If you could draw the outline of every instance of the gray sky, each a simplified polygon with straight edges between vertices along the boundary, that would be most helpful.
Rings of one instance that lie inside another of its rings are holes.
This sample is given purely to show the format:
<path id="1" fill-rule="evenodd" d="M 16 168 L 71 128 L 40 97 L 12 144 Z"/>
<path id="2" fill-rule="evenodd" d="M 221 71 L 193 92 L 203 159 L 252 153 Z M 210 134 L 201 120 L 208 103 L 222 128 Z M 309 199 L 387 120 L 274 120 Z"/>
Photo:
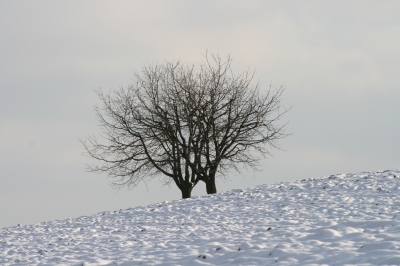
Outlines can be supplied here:
<path id="1" fill-rule="evenodd" d="M 256 76 L 265 90 L 272 84 L 285 86 L 284 105 L 293 107 L 286 117 L 290 122 L 287 129 L 294 134 L 280 142 L 284 151 L 274 151 L 275 156 L 264 160 L 261 172 L 244 171 L 241 175 L 231 175 L 231 181 L 217 183 L 219 191 L 285 181 L 343 173 L 400 168 L 400 1 L 80 1 L 25 1 L 5 0 L 0 3 L 0 227 L 87 215 L 107 210 L 113 210 L 180 198 L 179 189 L 163 187 L 156 181 L 130 191 L 123 189 L 117 192 L 110 187 L 106 176 L 85 172 L 85 164 L 93 161 L 81 155 L 84 151 L 78 139 L 100 131 L 92 107 L 99 102 L 93 90 L 101 87 L 107 90 L 131 84 L 134 71 L 140 70 L 142 64 L 172 59 L 199 62 L 207 49 L 223 56 L 229 54 L 234 58 L 233 67 L 238 73 L 248 68 L 256 70 Z M 192 195 L 205 195 L 205 185 L 199 184 Z"/>

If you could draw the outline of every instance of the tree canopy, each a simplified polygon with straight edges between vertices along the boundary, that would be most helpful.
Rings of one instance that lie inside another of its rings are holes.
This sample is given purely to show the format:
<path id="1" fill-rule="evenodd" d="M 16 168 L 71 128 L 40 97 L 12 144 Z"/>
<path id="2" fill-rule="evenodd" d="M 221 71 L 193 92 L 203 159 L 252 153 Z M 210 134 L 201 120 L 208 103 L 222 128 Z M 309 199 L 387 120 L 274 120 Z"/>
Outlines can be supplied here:
<path id="1" fill-rule="evenodd" d="M 189 198 L 194 187 L 200 181 L 205 182 L 207 193 L 217 193 L 215 182 L 217 173 L 222 176 L 231 170 L 240 171 L 240 167 L 246 166 L 256 169 L 261 156 L 269 155 L 271 148 L 277 148 L 277 141 L 285 136 L 285 125 L 277 123 L 287 111 L 281 104 L 281 97 L 284 90 L 282 86 L 275 88 L 270 86 L 265 93 L 261 93 L 258 83 L 253 82 L 254 74 L 249 72 L 234 76 L 231 66 L 232 60 L 229 56 L 224 60 L 217 56 L 207 56 L 204 63 L 191 65 L 180 61 L 166 62 L 144 66 L 141 72 L 135 73 L 134 85 L 107 93 L 99 89 L 97 93 L 101 101 L 101 106 L 94 107 L 103 133 L 100 137 L 92 136 L 82 142 L 89 156 L 97 160 L 99 164 L 90 166 L 90 170 L 96 172 L 107 172 L 117 187 L 127 186 L 132 187 L 143 181 L 145 182 L 157 176 L 163 176 L 166 184 L 174 183 L 182 192 L 182 198 Z"/>

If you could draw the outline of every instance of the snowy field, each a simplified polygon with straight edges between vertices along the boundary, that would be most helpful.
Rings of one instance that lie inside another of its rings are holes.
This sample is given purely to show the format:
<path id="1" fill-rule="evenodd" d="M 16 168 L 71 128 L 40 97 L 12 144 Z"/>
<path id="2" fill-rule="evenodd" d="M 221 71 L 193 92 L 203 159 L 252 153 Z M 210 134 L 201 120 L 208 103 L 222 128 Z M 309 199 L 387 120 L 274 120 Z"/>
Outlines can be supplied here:
<path id="1" fill-rule="evenodd" d="M 30 225 L 22 225 L 0 229 L 0 265 L 271 265 L 400 265 L 400 170 L 334 175 L 326 177 L 239 189 L 210 196 L 195 197 L 191 199 L 168 202 L 70 219 L 53 221 Z"/>

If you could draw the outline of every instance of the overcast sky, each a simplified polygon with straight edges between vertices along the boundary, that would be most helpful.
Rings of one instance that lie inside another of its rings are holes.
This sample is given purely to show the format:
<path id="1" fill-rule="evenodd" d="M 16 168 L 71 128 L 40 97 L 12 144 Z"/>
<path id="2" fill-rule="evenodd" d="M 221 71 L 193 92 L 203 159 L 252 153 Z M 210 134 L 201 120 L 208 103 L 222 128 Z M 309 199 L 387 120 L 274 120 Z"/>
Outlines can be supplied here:
<path id="1" fill-rule="evenodd" d="M 179 189 L 163 187 L 157 181 L 131 189 L 112 190 L 106 175 L 85 172 L 85 164 L 94 162 L 82 155 L 84 149 L 78 139 L 101 132 L 92 107 L 99 102 L 93 90 L 99 88 L 109 90 L 129 85 L 133 80 L 133 71 L 140 71 L 142 64 L 174 59 L 200 63 L 206 50 L 225 56 L 229 54 L 233 57 L 233 69 L 239 73 L 248 68 L 256 70 L 256 77 L 264 91 L 272 84 L 286 86 L 283 104 L 293 107 L 285 118 L 292 135 L 280 142 L 283 151 L 274 151 L 274 156 L 262 161 L 261 172 L 244 171 L 241 175 L 231 175 L 231 180 L 216 183 L 218 191 L 333 174 L 400 168 L 400 1 L 81 1 L 30 1 L 2 0 L 0 4 L 0 227 L 74 217 L 180 198 Z M 197 196 L 205 194 L 205 185 L 199 184 L 192 193 Z"/>

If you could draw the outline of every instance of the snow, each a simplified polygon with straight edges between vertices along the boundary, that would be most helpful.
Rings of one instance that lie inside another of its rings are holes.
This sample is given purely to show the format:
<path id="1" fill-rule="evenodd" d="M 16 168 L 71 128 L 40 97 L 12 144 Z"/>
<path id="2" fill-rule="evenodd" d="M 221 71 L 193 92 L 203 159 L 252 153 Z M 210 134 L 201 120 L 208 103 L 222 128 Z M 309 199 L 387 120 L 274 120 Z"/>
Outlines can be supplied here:
<path id="1" fill-rule="evenodd" d="M 0 229 L 0 265 L 208 265 L 385 265 L 400 265 L 400 169 L 380 172 L 365 172 L 354 174 L 343 174 L 284 183 L 258 186 L 253 188 L 234 190 L 217 194 L 109 212 L 69 219 L 52 221 L 31 225 L 21 225 Z"/>

